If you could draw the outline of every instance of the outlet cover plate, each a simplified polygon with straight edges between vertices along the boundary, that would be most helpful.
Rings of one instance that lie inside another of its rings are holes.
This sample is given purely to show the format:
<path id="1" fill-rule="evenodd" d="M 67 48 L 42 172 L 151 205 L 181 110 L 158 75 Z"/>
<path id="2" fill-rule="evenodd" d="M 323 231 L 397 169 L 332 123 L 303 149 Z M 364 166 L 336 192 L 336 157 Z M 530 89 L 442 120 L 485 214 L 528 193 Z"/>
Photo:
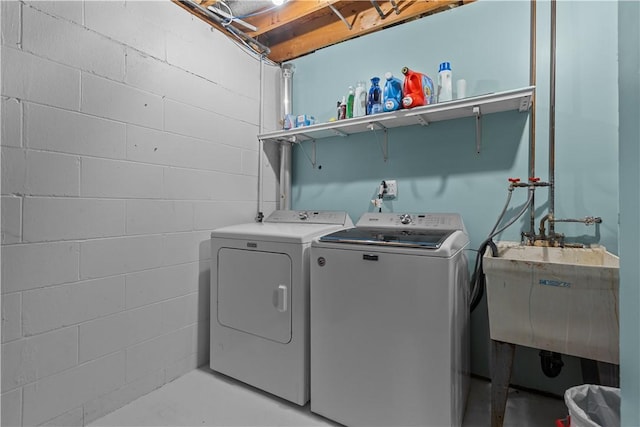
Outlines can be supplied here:
<path id="1" fill-rule="evenodd" d="M 397 193 L 398 189 L 396 180 L 385 180 L 386 185 L 386 189 L 384 194 L 383 197 L 392 198 L 393 198 L 397 197 Z"/>

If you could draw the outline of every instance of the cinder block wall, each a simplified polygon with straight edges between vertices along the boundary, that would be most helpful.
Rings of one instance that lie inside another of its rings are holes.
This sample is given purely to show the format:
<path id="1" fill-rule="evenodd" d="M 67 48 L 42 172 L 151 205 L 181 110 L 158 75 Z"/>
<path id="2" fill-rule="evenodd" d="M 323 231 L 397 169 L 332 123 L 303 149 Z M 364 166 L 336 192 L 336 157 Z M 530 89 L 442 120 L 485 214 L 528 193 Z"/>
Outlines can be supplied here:
<path id="1" fill-rule="evenodd" d="M 216 227 L 253 220 L 257 208 L 258 140 L 261 67 L 265 80 L 265 129 L 275 128 L 279 72 L 276 67 L 264 65 L 227 39 L 171 2 L 59 1 L 30 2 L 2 1 L 2 14 L 2 425 L 84 425 L 208 361 L 209 265 L 209 232 Z M 275 208 L 275 177 L 266 157 L 265 212 Z"/>

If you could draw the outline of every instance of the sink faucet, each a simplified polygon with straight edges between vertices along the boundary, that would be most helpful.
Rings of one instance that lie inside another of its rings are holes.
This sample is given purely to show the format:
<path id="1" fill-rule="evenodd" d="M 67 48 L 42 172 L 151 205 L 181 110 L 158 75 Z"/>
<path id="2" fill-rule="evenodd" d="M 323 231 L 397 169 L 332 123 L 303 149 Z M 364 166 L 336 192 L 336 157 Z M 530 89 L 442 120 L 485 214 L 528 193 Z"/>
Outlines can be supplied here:
<path id="1" fill-rule="evenodd" d="M 548 221 L 550 223 L 554 221 L 553 215 L 552 213 L 548 213 L 541 219 L 539 229 L 540 238 L 543 240 L 547 239 L 545 226 L 545 222 Z"/>

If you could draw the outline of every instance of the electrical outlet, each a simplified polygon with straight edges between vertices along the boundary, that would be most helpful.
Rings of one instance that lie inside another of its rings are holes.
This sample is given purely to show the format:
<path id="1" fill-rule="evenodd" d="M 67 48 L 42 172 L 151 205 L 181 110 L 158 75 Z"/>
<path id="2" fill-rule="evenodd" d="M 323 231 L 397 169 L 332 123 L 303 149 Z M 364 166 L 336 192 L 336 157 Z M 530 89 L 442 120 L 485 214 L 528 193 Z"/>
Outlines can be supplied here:
<path id="1" fill-rule="evenodd" d="M 395 180 L 385 180 L 386 185 L 386 189 L 383 195 L 383 197 L 393 198 L 397 197 L 397 192 L 398 190 L 397 185 L 397 181 Z"/>

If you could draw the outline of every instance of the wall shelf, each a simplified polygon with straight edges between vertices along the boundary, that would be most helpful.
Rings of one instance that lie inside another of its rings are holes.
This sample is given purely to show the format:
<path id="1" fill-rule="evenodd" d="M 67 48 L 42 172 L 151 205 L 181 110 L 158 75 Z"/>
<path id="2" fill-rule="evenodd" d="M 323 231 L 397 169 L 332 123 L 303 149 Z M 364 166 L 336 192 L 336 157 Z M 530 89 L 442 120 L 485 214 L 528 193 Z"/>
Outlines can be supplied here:
<path id="1" fill-rule="evenodd" d="M 480 119 L 482 115 L 515 110 L 522 112 L 530 110 L 535 86 L 530 86 L 524 88 L 488 94 L 403 110 L 366 116 L 319 124 L 287 130 L 269 132 L 258 135 L 258 139 L 265 141 L 294 143 L 309 140 L 315 140 L 329 137 L 340 136 L 344 137 L 373 130 L 385 130 L 391 128 L 415 125 L 427 125 L 434 122 L 467 117 L 476 117 L 476 145 L 479 152 L 480 132 Z"/>

